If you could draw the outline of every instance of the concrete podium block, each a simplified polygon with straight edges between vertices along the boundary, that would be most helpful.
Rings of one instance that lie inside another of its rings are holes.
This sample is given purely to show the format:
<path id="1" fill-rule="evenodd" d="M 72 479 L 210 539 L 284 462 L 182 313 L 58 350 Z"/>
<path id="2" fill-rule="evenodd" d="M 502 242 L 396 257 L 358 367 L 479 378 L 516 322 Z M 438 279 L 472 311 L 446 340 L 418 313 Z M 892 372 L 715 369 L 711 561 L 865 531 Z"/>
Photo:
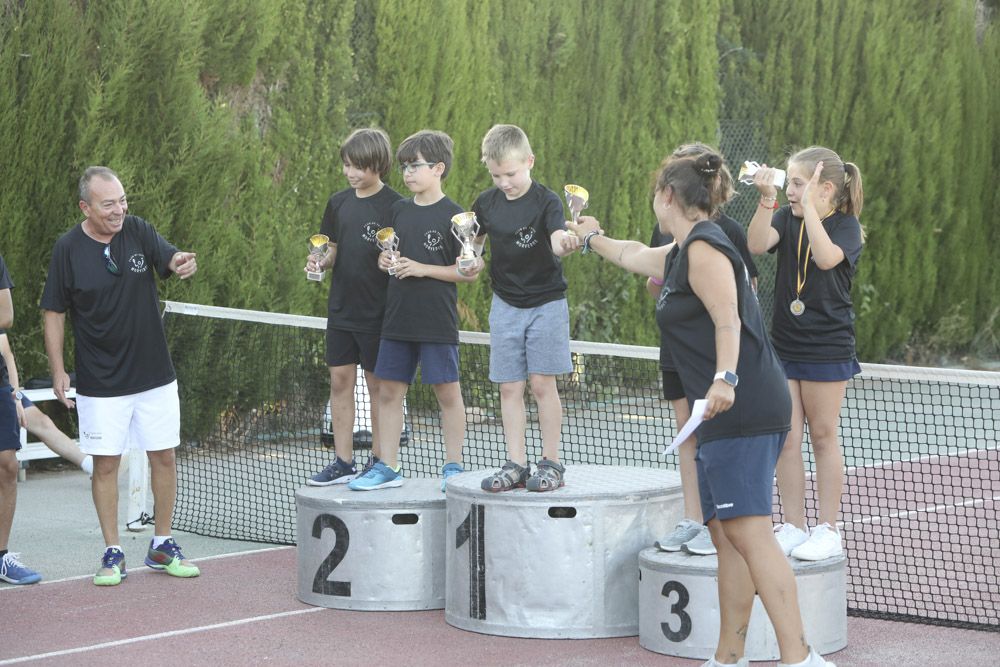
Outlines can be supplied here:
<path id="1" fill-rule="evenodd" d="M 720 629 L 717 570 L 717 556 L 698 556 L 680 552 L 663 552 L 655 548 L 646 548 L 639 555 L 640 584 L 639 599 L 639 644 L 650 651 L 683 658 L 707 659 L 714 654 Z M 818 562 L 809 562 L 791 559 L 807 641 L 819 653 L 828 654 L 845 648 L 847 644 L 846 559 L 842 556 Z M 777 660 L 779 656 L 777 639 L 759 596 L 754 602 L 745 647 L 745 656 L 752 660 Z"/>
<path id="2" fill-rule="evenodd" d="M 298 597 L 305 603 L 328 608 L 363 610 L 411 610 L 442 609 L 445 603 L 445 567 L 444 554 L 446 515 L 445 496 L 440 489 L 440 479 L 410 478 L 401 487 L 369 491 L 352 491 L 345 485 L 322 487 L 303 487 L 296 492 L 297 528 Z"/>
<path id="3" fill-rule="evenodd" d="M 682 514 L 680 479 L 676 472 L 630 467 L 569 465 L 565 474 L 566 486 L 553 492 L 537 493 L 521 489 L 500 493 L 483 492 L 479 486 L 487 471 L 465 473 L 448 479 L 446 569 L 447 573 L 446 621 L 457 628 L 495 635 L 544 638 L 580 638 L 630 636 L 638 634 L 638 553 L 673 526 Z"/>

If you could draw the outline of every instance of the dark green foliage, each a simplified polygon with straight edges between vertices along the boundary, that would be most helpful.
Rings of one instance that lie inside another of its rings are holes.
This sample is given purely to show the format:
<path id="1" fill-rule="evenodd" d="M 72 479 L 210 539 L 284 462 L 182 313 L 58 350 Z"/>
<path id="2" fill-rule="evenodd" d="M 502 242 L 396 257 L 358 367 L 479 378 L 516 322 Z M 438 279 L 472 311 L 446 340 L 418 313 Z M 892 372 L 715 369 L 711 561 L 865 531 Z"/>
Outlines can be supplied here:
<path id="1" fill-rule="evenodd" d="M 686 140 L 730 144 L 738 132 L 753 135 L 746 145 L 768 146 L 755 157 L 777 164 L 795 146 L 827 144 L 861 167 L 867 196 L 862 221 L 870 236 L 855 290 L 860 353 L 874 361 L 930 336 L 956 348 L 996 341 L 1000 307 L 999 228 L 988 216 L 1000 206 L 997 72 L 1000 62 L 996 22 L 971 1 L 758 0 L 498 1 L 434 0 L 202 0 L 183 2 L 95 1 L 0 4 L 0 153 L 9 186 L 0 191 L 4 219 L 0 247 L 15 279 L 16 343 L 25 376 L 46 373 L 37 305 L 53 241 L 80 218 L 75 192 L 78 175 L 87 164 L 104 163 L 120 172 L 134 213 L 149 219 L 170 241 L 199 253 L 200 274 L 190 281 L 164 282 L 164 298 L 234 307 L 324 315 L 325 288 L 304 280 L 301 269 L 308 235 L 317 230 L 327 196 L 345 186 L 338 154 L 340 141 L 354 126 L 381 125 L 395 142 L 422 128 L 442 129 L 455 138 L 456 156 L 444 192 L 465 206 L 491 184 L 479 154 L 481 138 L 493 123 L 515 123 L 526 129 L 537 157 L 534 178 L 559 193 L 571 181 L 589 188 L 593 213 L 612 236 L 647 240 L 655 220 L 649 205 L 649 177 L 664 155 Z M 653 344 L 657 339 L 642 281 L 596 258 L 575 255 L 565 259 L 574 338 Z M 490 294 L 487 276 L 460 289 L 463 328 L 485 330 Z M 739 200 L 729 210 L 743 222 L 744 208 Z M 394 171 L 390 183 L 404 190 Z"/>

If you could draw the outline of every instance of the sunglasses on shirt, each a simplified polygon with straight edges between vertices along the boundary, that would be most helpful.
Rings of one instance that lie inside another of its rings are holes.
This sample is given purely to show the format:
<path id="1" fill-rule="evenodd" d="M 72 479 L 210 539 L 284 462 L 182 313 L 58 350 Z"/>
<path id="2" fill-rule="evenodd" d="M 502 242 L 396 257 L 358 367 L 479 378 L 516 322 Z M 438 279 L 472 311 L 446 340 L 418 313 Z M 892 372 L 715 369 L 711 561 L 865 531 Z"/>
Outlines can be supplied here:
<path id="1" fill-rule="evenodd" d="M 104 247 L 103 254 L 105 262 L 105 266 L 108 272 L 115 276 L 121 276 L 121 271 L 112 255 L 110 242 Z"/>

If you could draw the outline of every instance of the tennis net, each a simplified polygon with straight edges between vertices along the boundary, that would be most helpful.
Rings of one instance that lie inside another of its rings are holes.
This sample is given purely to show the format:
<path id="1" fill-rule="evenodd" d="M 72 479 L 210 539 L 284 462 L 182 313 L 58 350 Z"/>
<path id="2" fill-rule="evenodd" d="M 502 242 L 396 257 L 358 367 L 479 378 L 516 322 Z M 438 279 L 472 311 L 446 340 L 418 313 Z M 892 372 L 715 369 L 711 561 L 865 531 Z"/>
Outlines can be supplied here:
<path id="1" fill-rule="evenodd" d="M 1000 543 L 996 537 L 1000 483 L 997 418 L 1000 407 L 1000 373 L 862 364 L 863 372 L 849 384 L 840 429 L 846 476 L 841 525 L 848 553 L 848 610 L 855 615 L 1000 631 L 997 592 Z M 178 500 L 174 528 L 216 537 L 284 544 L 295 543 L 295 491 L 333 459 L 329 435 L 329 375 L 324 360 L 326 319 L 165 302 L 164 322 L 179 380 L 182 408 L 182 443 L 178 451 Z M 599 464 L 676 469 L 676 454 L 661 458 L 660 451 L 676 432 L 671 406 L 661 399 L 657 348 L 573 342 L 574 371 L 558 380 L 565 413 L 561 455 L 564 464 Z M 467 412 L 466 469 L 493 469 L 506 459 L 497 388 L 488 380 L 488 333 L 461 333 L 461 384 Z M 407 440 L 400 457 L 406 476 L 438 476 L 444 457 L 437 402 L 430 388 L 416 383 L 407 395 Z M 541 458 L 536 408 L 527 393 L 529 461 Z M 807 433 L 804 449 L 807 471 L 807 514 L 814 523 L 813 459 Z M 365 421 L 366 395 L 358 383 L 359 422 Z"/>

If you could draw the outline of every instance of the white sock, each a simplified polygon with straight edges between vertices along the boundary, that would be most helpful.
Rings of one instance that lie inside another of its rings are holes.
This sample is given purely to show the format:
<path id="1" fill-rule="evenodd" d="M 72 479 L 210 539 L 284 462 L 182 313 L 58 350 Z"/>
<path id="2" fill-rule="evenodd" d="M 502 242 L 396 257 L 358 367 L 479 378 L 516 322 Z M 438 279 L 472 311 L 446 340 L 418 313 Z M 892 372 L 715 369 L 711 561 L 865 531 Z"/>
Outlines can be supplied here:
<path id="1" fill-rule="evenodd" d="M 779 663 L 779 666 L 784 667 L 808 667 L 812 661 L 813 655 L 813 650 L 810 648 L 809 654 L 807 656 L 803 661 L 796 663 Z"/>
<path id="2" fill-rule="evenodd" d="M 120 551 L 123 551 L 121 545 L 108 545 L 107 547 L 106 545 L 106 550 L 109 549 L 116 549 Z"/>
<path id="3" fill-rule="evenodd" d="M 87 455 L 83 460 L 80 465 L 81 469 L 88 474 L 93 475 L 93 459 L 91 455 Z"/>
<path id="4" fill-rule="evenodd" d="M 154 536 L 152 539 L 152 548 L 155 549 L 164 543 L 166 540 L 171 539 L 171 534 L 166 536 Z"/>

